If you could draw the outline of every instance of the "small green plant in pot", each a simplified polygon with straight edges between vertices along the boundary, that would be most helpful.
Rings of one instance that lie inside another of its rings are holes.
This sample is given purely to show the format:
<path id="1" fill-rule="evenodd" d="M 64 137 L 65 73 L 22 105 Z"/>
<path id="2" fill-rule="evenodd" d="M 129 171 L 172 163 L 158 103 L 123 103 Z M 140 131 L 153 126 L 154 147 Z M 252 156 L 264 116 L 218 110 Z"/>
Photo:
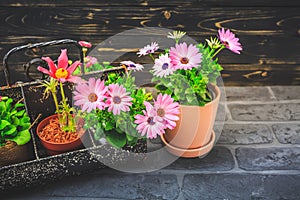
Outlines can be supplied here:
<path id="1" fill-rule="evenodd" d="M 17 103 L 13 104 L 13 99 L 5 96 L 0 96 L 0 156 L 0 166 L 19 162 L 27 160 L 27 156 L 23 154 L 26 153 L 26 148 L 23 146 L 30 141 L 31 137 L 29 130 L 30 126 L 31 126 L 30 119 L 27 114 L 23 103 L 19 103 L 23 100 L 18 101 Z"/>

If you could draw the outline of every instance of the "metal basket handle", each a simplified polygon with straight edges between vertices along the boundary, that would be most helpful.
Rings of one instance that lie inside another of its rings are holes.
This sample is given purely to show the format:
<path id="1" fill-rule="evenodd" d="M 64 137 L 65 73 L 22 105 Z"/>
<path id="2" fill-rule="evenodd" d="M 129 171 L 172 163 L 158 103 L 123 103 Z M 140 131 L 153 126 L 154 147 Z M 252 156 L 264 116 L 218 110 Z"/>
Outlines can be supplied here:
<path id="1" fill-rule="evenodd" d="M 3 59 L 3 68 L 7 86 L 9 87 L 11 86 L 11 82 L 9 70 L 8 65 L 8 59 L 10 55 L 18 51 L 25 49 L 30 49 L 34 48 L 39 47 L 51 46 L 61 44 L 73 44 L 79 49 L 80 53 L 80 61 L 82 62 L 81 69 L 81 73 L 84 74 L 84 70 L 83 53 L 82 48 L 77 41 L 69 39 L 62 39 L 60 40 L 55 40 L 51 41 L 25 45 L 16 47 L 13 48 L 6 53 Z"/>

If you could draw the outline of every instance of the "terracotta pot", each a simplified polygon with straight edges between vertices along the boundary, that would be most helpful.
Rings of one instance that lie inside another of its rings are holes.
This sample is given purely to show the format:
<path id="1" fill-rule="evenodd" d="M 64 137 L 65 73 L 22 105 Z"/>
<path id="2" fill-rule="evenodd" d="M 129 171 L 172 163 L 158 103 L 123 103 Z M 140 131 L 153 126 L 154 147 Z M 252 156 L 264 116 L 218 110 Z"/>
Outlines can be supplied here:
<path id="1" fill-rule="evenodd" d="M 180 105 L 180 115 L 176 125 L 175 129 L 171 130 L 167 130 L 165 134 L 161 136 L 163 141 L 167 145 L 167 149 L 172 153 L 177 149 L 181 149 L 180 151 L 174 155 L 184 154 L 185 150 L 195 150 L 195 157 L 203 154 L 200 153 L 201 149 L 211 147 L 210 150 L 214 143 L 215 137 L 213 134 L 213 128 L 217 111 L 220 98 L 220 91 L 218 87 L 210 85 L 212 86 L 208 87 L 212 90 L 215 96 L 213 100 L 202 107 L 200 106 L 192 106 Z M 190 153 L 188 157 L 193 157 Z M 185 157 L 184 155 L 181 157 Z M 208 145 L 208 147 L 205 146 Z"/>
<path id="2" fill-rule="evenodd" d="M 32 145 L 30 142 L 24 145 L 17 145 L 15 142 L 11 141 L 7 141 L 5 146 L 0 147 L 0 167 L 17 163 L 23 162 L 34 158 L 33 157 L 32 151 L 30 151 L 31 145 Z"/>
<path id="3" fill-rule="evenodd" d="M 86 131 L 81 127 L 77 133 L 80 137 L 77 138 L 77 139 L 70 142 L 62 143 L 57 143 L 44 140 L 44 138 L 40 137 L 39 132 L 41 132 L 44 127 L 50 123 L 48 122 L 52 119 L 57 118 L 57 115 L 52 115 L 44 119 L 39 123 L 37 127 L 36 132 L 42 144 L 50 153 L 51 154 L 55 154 L 55 152 L 65 152 L 78 149 L 78 148 L 82 146 L 82 140 Z"/>

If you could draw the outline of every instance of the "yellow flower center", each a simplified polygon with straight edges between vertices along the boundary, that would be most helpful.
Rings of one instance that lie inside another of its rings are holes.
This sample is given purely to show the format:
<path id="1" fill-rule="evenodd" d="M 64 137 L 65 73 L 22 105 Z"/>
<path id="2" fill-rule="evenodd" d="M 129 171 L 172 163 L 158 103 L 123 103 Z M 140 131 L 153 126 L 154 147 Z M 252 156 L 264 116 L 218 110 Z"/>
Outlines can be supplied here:
<path id="1" fill-rule="evenodd" d="M 57 71 L 55 72 L 55 76 L 58 78 L 67 78 L 69 74 L 67 70 L 63 68 L 61 68 L 57 69 Z"/>

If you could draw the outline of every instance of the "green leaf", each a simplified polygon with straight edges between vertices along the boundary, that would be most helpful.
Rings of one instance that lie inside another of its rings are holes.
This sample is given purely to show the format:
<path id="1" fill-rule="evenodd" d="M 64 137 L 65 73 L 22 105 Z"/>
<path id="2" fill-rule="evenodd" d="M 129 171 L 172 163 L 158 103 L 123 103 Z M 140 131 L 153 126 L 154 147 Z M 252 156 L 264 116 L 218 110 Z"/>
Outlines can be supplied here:
<path id="1" fill-rule="evenodd" d="M 127 141 L 127 145 L 132 146 L 133 146 L 137 143 L 138 139 L 137 137 L 133 137 L 132 140 L 128 141 L 130 140 Z"/>
<path id="2" fill-rule="evenodd" d="M 10 125 L 10 122 L 9 122 L 5 120 L 1 120 L 0 123 L 0 130 L 2 130 L 6 127 Z"/>
<path id="3" fill-rule="evenodd" d="M 123 148 L 121 147 L 125 146 L 126 142 L 126 138 L 125 134 L 121 134 L 113 132 L 111 132 L 106 135 L 106 139 L 108 143 L 117 148 Z"/>
<path id="4" fill-rule="evenodd" d="M 114 127 L 113 123 L 109 122 L 108 120 L 105 124 L 104 129 L 105 127 L 105 131 L 109 131 L 113 129 Z"/>
<path id="5" fill-rule="evenodd" d="M 5 131 L 5 135 L 14 135 L 12 134 L 16 133 L 17 128 L 15 127 L 17 126 L 11 125 L 7 126 L 6 125 Z"/>
<path id="6" fill-rule="evenodd" d="M 24 104 L 20 103 L 16 103 L 18 104 L 15 104 L 14 108 L 15 106 L 15 108 L 24 107 Z"/>
<path id="7" fill-rule="evenodd" d="M 25 111 L 26 110 L 21 110 L 17 112 L 16 111 L 15 116 L 16 116 L 20 117 L 24 115 Z"/>
<path id="8" fill-rule="evenodd" d="M 7 110 L 10 110 L 11 106 L 11 103 L 14 101 L 10 98 L 8 98 L 5 104 L 5 108 L 6 106 Z"/>
<path id="9" fill-rule="evenodd" d="M 16 117 L 14 117 L 13 119 L 13 123 L 16 127 L 17 126 L 20 124 L 20 120 Z"/>
<path id="10" fill-rule="evenodd" d="M 31 138 L 30 133 L 28 129 L 18 132 L 17 136 L 11 139 L 8 139 L 15 142 L 19 145 L 23 145 L 29 142 Z"/>
<path id="11" fill-rule="evenodd" d="M 100 140 L 103 136 L 104 138 L 104 130 L 100 127 L 98 125 L 95 131 L 94 136 L 95 140 Z"/>
<path id="12" fill-rule="evenodd" d="M 6 108 L 5 103 L 6 102 L 2 101 L 0 103 L 0 111 L 2 112 L 6 111 Z"/>

